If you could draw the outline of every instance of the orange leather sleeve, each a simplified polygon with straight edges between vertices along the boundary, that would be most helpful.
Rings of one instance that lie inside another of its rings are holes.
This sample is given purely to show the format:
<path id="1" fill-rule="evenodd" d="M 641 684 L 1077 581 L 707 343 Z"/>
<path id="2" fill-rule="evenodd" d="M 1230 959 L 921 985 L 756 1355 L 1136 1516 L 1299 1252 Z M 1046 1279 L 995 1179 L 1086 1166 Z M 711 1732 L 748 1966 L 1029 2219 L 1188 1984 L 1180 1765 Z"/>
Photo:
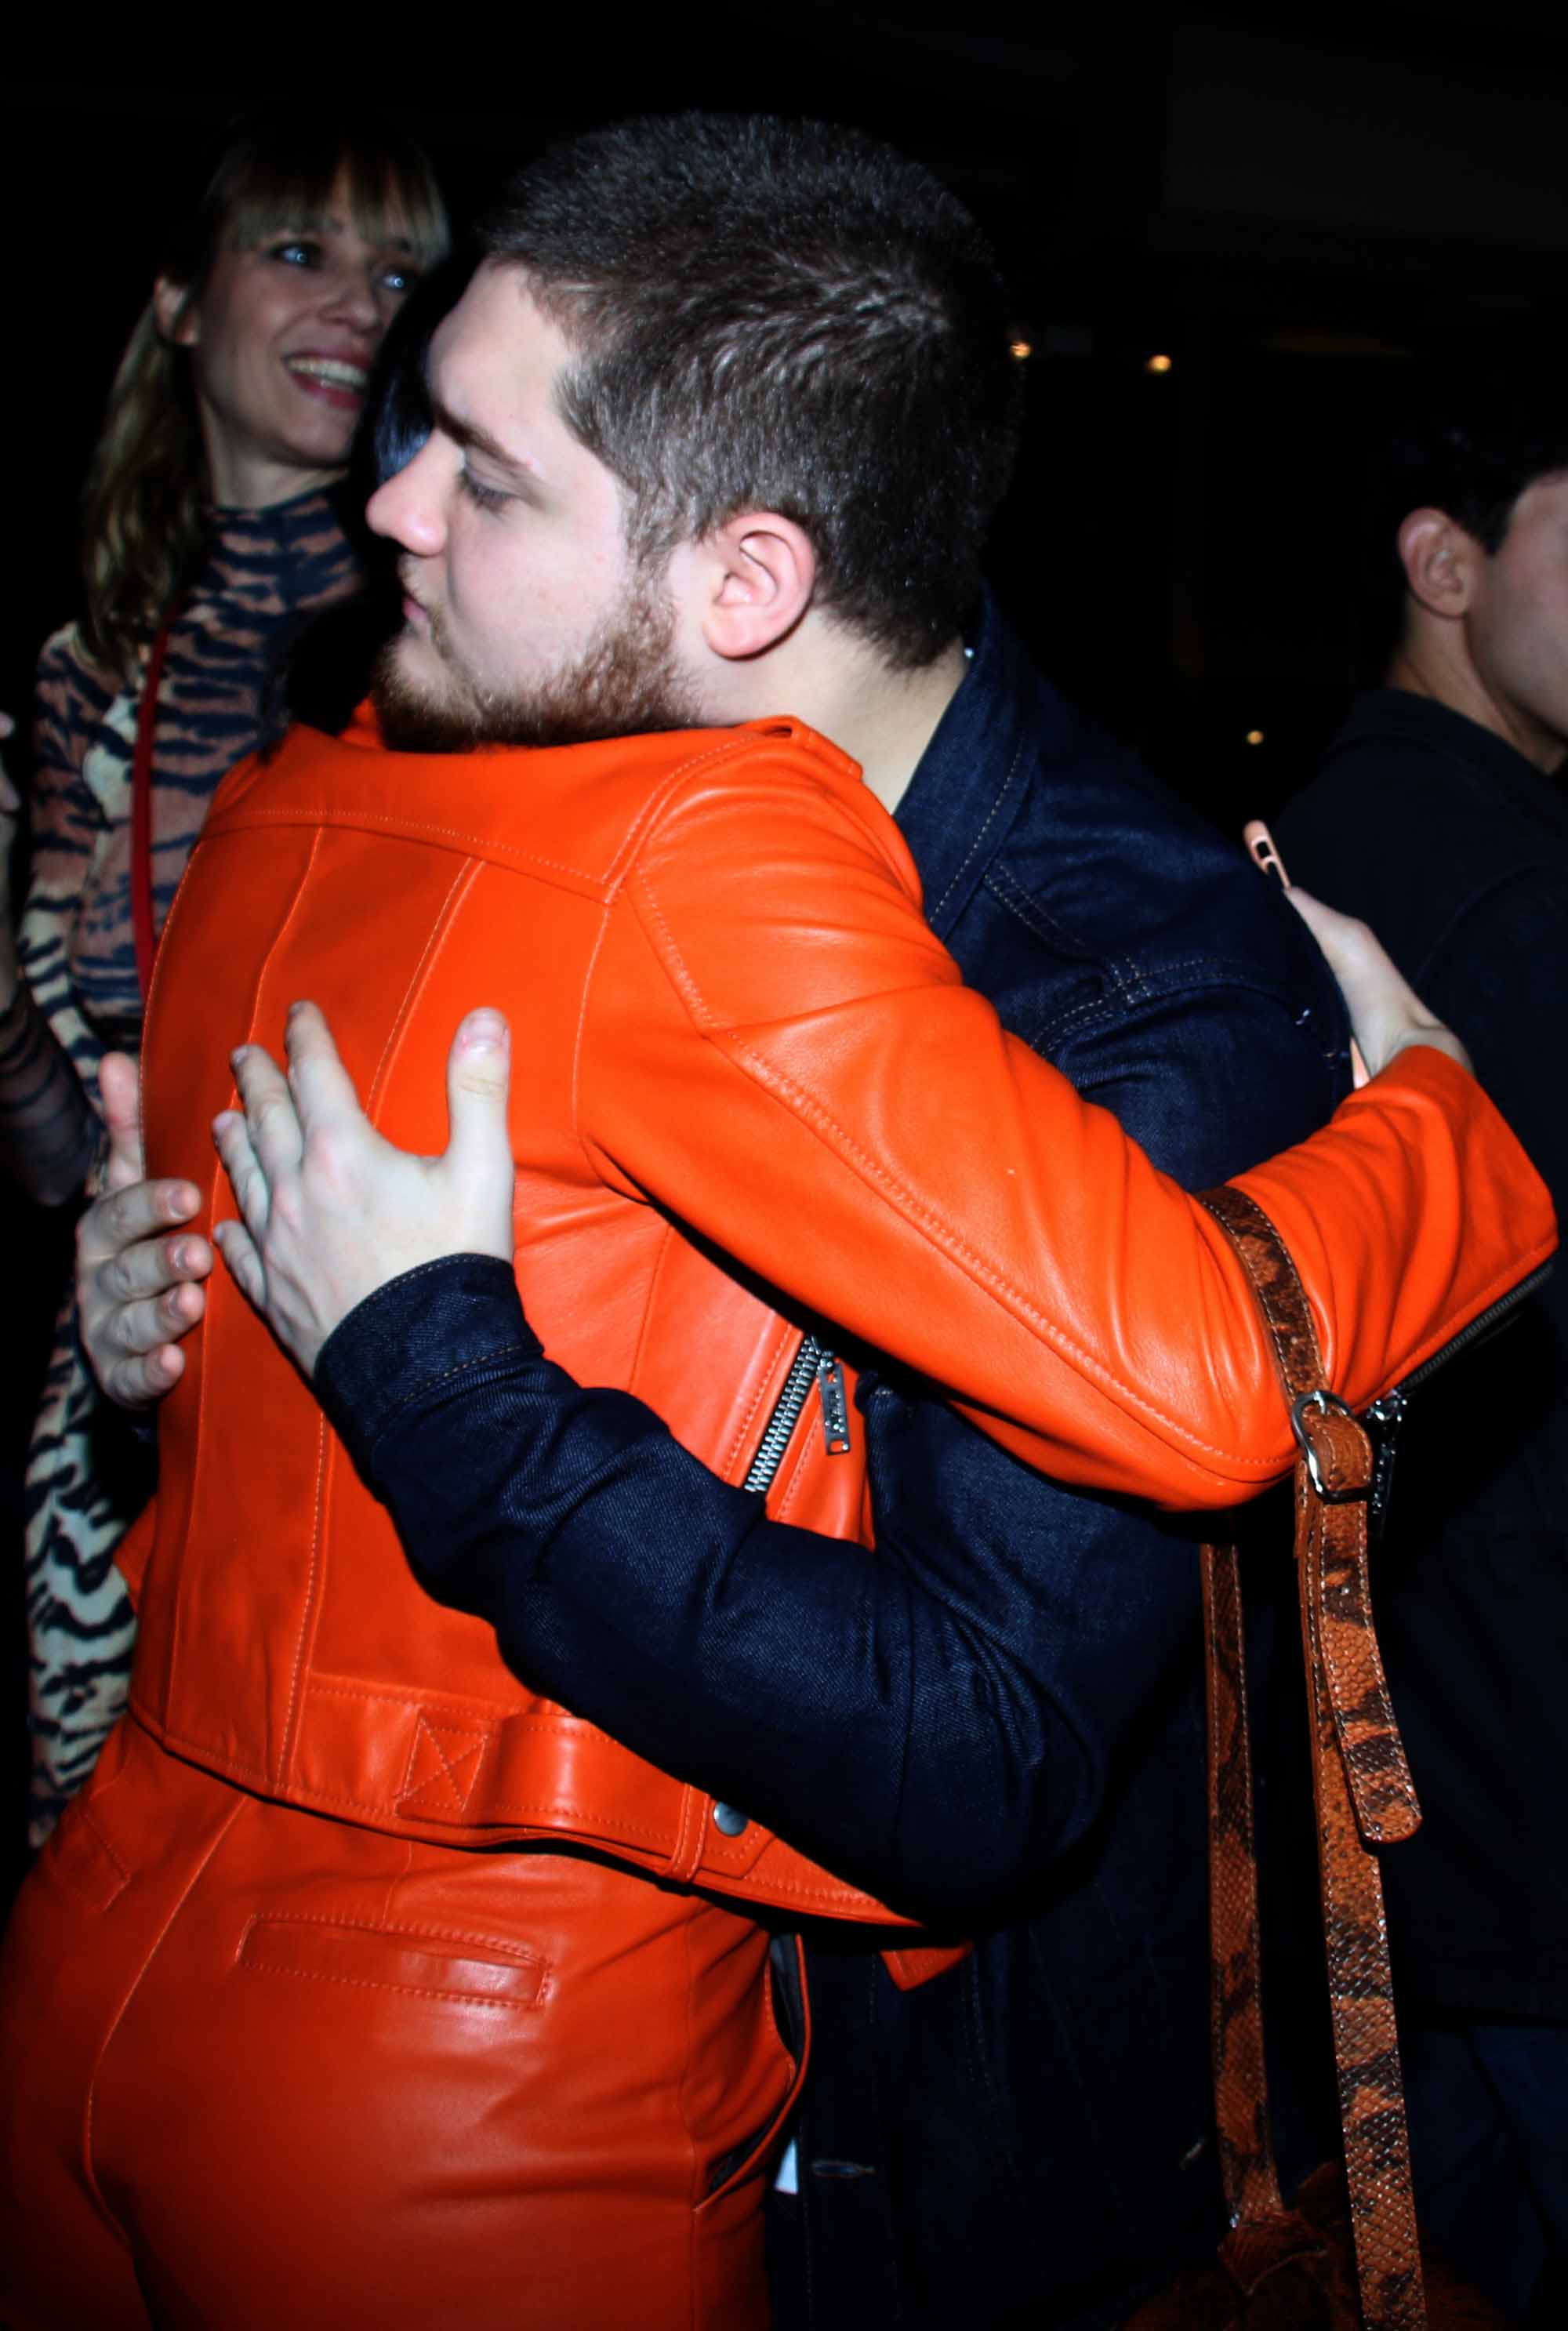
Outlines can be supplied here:
<path id="1" fill-rule="evenodd" d="M 1244 1499 L 1285 1472 L 1296 1453 L 1270 1350 L 1240 1264 L 1216 1223 L 1057 1072 L 1004 1031 L 923 922 L 913 870 L 894 829 L 869 797 L 801 781 L 800 765 L 760 744 L 742 773 L 695 783 L 666 807 L 616 900 L 587 992 L 579 1048 L 578 1128 L 597 1169 L 630 1193 L 656 1201 L 784 1293 L 945 1384 L 994 1437 L 1063 1480 L 1197 1509 Z M 1445 1056 L 1425 1047 L 1406 1053 L 1309 1141 L 1241 1178 L 1297 1257 L 1332 1383 L 1358 1407 L 1400 1380 L 1553 1252 L 1556 1228 L 1546 1189 L 1478 1084 Z"/>

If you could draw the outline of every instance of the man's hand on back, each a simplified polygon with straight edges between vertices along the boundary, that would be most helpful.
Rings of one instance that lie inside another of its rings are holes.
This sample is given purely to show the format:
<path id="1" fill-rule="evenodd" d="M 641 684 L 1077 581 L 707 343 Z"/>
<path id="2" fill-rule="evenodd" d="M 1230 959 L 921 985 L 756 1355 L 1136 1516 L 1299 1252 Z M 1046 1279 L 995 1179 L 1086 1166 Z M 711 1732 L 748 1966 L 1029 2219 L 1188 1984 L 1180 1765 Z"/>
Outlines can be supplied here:
<path id="1" fill-rule="evenodd" d="M 217 1224 L 214 1236 L 236 1282 L 303 1372 L 309 1376 L 323 1343 L 349 1311 L 386 1282 L 423 1263 L 464 1251 L 512 1258 L 514 1171 L 507 1125 L 509 1042 L 506 1021 L 493 1010 L 471 1012 L 456 1032 L 448 1060 L 449 1147 L 439 1158 L 410 1156 L 383 1139 L 366 1118 L 319 1008 L 305 1002 L 291 1008 L 286 1035 L 287 1077 L 262 1046 L 245 1045 L 233 1058 L 243 1111 L 224 1111 L 214 1122 L 214 1137 L 243 1219 Z"/>

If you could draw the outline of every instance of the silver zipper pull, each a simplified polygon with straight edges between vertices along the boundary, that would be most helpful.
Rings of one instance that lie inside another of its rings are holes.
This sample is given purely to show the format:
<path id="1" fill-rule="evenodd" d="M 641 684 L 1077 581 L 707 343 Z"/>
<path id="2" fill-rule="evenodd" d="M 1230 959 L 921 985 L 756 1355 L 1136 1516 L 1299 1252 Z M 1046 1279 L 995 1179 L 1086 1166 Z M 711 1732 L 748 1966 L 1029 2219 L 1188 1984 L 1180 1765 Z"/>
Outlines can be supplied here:
<path id="1" fill-rule="evenodd" d="M 818 1361 L 817 1375 L 823 1436 L 827 1453 L 831 1456 L 850 1452 L 851 1445 L 843 1365 L 838 1356 L 824 1351 Z"/>

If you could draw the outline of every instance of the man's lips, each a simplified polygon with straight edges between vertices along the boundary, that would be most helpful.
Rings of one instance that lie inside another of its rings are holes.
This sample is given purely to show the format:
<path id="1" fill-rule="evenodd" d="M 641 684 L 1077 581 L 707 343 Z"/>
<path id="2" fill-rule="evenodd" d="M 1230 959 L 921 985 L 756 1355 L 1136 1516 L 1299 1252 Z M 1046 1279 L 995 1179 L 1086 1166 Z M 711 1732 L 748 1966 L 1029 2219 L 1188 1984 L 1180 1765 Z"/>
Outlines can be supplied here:
<path id="1" fill-rule="evenodd" d="M 403 604 L 404 621 L 407 626 L 427 632 L 430 627 L 430 619 L 427 611 L 420 602 L 405 590 Z"/>
<path id="2" fill-rule="evenodd" d="M 368 367 L 353 358 L 322 352 L 306 351 L 286 357 L 283 361 L 292 378 L 304 392 L 338 410 L 356 413 L 362 405 L 368 380 Z"/>

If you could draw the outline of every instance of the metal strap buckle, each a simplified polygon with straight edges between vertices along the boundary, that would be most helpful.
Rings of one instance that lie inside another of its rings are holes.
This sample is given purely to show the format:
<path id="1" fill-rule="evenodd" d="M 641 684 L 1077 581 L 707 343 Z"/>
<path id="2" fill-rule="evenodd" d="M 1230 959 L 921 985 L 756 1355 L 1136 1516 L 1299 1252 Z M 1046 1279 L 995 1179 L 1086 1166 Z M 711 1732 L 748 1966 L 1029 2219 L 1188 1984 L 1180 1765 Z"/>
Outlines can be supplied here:
<path id="1" fill-rule="evenodd" d="M 1292 1403 L 1289 1413 L 1292 1430 L 1303 1455 L 1314 1490 L 1325 1503 L 1338 1504 L 1367 1500 L 1370 1491 L 1370 1478 L 1359 1486 L 1333 1488 L 1325 1481 L 1317 1451 L 1304 1422 L 1308 1412 L 1325 1414 L 1335 1412 L 1356 1422 L 1354 1413 L 1341 1397 L 1320 1386 L 1301 1395 Z"/>

